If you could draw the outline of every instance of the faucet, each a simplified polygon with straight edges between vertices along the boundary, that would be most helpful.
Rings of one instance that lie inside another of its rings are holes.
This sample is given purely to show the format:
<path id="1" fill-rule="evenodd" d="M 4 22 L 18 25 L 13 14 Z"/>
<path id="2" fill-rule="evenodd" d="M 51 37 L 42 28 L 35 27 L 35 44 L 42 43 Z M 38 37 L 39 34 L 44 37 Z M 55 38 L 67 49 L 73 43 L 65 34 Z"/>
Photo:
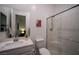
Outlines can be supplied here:
<path id="1" fill-rule="evenodd" d="M 14 34 L 9 26 L 8 24 L 6 28 L 7 28 L 7 33 L 9 33 L 13 36 L 11 37 L 14 37 L 14 41 L 13 39 L 14 42 L 18 41 L 18 33 L 17 32 L 15 33 Z"/>
<path id="2" fill-rule="evenodd" d="M 18 37 L 17 32 L 14 36 L 14 41 L 13 39 L 14 42 L 18 41 Z"/>

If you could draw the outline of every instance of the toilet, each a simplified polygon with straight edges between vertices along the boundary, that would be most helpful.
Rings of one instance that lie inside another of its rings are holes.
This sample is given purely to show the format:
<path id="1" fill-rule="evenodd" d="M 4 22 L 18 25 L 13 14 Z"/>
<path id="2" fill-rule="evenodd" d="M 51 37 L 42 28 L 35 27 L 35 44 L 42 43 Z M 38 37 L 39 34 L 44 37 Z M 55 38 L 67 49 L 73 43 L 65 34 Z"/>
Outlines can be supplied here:
<path id="1" fill-rule="evenodd" d="M 36 48 L 37 53 L 39 53 L 41 55 L 50 55 L 50 54 L 49 50 L 45 47 L 45 43 L 44 39 L 36 39 L 35 41 L 36 45 L 37 50 Z"/>

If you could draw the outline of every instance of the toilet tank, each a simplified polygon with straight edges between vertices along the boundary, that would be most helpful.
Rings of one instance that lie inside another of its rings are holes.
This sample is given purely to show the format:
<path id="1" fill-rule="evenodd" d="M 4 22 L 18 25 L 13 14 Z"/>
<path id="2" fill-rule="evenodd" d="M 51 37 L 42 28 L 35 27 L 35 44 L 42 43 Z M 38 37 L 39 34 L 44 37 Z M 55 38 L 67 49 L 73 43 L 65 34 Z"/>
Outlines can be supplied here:
<path id="1" fill-rule="evenodd" d="M 36 42 L 36 46 L 39 48 L 45 48 L 46 47 L 45 42 L 45 40 L 43 39 L 36 39 L 35 42 Z"/>

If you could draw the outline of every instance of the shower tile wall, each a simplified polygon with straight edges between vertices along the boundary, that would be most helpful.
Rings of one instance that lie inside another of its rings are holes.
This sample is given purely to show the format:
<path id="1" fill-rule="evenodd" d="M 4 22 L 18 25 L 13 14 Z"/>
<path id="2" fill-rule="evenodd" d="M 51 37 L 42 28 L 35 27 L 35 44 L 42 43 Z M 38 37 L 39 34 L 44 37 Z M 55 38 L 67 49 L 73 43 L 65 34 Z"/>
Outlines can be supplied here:
<path id="1" fill-rule="evenodd" d="M 61 35 L 62 45 L 63 49 L 62 47 L 63 51 L 62 53 L 65 54 L 79 54 L 78 50 L 79 48 L 79 15 L 78 17 L 79 13 L 79 7 L 77 7 L 73 9 L 62 14 L 62 24 L 61 28 L 62 26 Z"/>
<path id="2" fill-rule="evenodd" d="M 79 7 L 77 7 L 73 9 L 61 14 L 57 16 L 53 19 L 53 28 L 54 26 L 53 31 L 50 31 L 48 29 L 49 34 L 48 35 L 48 48 L 51 52 L 51 54 L 65 54 L 69 55 L 74 54 L 79 54 Z M 52 34 L 49 33 L 51 32 Z M 49 38 L 50 37 L 52 38 Z"/>

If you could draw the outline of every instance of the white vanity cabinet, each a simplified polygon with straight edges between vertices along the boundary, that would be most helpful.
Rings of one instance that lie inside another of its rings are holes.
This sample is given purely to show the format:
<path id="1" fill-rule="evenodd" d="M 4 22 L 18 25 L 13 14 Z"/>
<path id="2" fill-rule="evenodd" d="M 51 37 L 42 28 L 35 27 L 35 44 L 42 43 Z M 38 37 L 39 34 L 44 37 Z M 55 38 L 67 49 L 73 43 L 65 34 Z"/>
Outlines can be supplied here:
<path id="1" fill-rule="evenodd" d="M 19 41 L 13 42 L 14 41 L 9 41 L 0 43 L 0 55 L 32 55 L 34 51 L 34 46 L 32 40 L 30 39 L 22 40 L 25 38 L 19 38 Z M 2 44 L 2 45 L 1 46 L 1 44 Z"/>

